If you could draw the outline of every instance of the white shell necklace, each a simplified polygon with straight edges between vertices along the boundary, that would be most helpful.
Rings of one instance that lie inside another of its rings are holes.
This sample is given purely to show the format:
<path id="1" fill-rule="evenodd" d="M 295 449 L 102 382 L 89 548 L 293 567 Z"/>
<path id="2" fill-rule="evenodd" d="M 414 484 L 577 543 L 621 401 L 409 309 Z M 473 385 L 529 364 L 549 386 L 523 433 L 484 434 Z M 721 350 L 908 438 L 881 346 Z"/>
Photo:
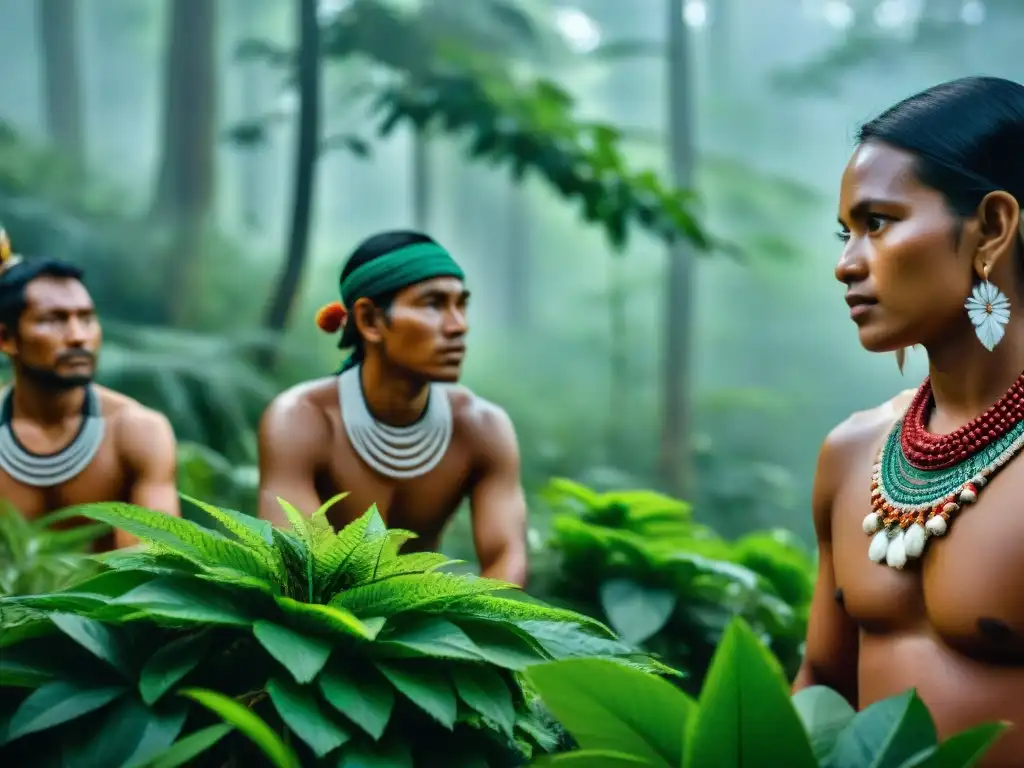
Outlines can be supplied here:
<path id="1" fill-rule="evenodd" d="M 426 410 L 420 419 L 412 425 L 401 427 L 386 425 L 374 419 L 367 406 L 362 392 L 361 366 L 356 366 L 338 375 L 338 391 L 343 423 L 350 442 L 361 459 L 373 470 L 388 477 L 401 480 L 417 477 L 428 473 L 438 465 L 450 445 L 453 429 L 453 418 L 448 394 L 441 385 L 431 383 Z"/>

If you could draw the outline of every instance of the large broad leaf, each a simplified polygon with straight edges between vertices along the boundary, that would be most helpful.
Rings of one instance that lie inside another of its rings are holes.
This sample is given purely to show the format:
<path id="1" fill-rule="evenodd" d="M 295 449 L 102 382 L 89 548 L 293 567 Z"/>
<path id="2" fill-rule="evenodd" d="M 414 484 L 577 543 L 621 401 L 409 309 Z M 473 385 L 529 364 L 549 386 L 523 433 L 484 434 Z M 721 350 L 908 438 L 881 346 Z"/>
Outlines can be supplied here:
<path id="1" fill-rule="evenodd" d="M 202 624 L 250 625 L 252 620 L 249 614 L 225 592 L 214 585 L 191 579 L 167 576 L 159 578 L 138 587 L 113 600 L 113 605 L 134 607 L 157 617 Z"/>
<path id="2" fill-rule="evenodd" d="M 641 758 L 609 750 L 581 750 L 573 752 L 542 757 L 538 760 L 531 763 L 531 768 L 545 768 L 549 766 L 560 766 L 566 768 L 649 768 L 653 764 Z"/>
<path id="3" fill-rule="evenodd" d="M 288 670 L 297 683 L 304 684 L 313 680 L 323 667 L 332 651 L 332 645 L 324 639 L 304 635 L 270 621 L 257 621 L 253 626 L 253 632 L 264 649 Z"/>
<path id="4" fill-rule="evenodd" d="M 1006 729 L 1009 723 L 992 723 L 977 726 L 952 736 L 940 745 L 930 748 L 903 763 L 899 768 L 969 768 L 975 765 Z"/>
<path id="5" fill-rule="evenodd" d="M 395 693 L 390 683 L 372 666 L 355 666 L 347 668 L 338 663 L 331 663 L 320 675 L 317 681 L 322 694 L 328 703 L 376 740 L 380 739 L 390 719 L 395 704 Z"/>
<path id="6" fill-rule="evenodd" d="M 372 627 L 368 621 L 362 621 L 349 611 L 341 607 L 301 602 L 288 597 L 276 597 L 275 601 L 286 615 L 289 621 L 299 628 L 305 628 L 317 633 L 346 636 L 363 640 L 374 640 L 380 627 Z"/>
<path id="7" fill-rule="evenodd" d="M 255 714 L 234 700 L 217 692 L 205 689 L 191 688 L 180 691 L 182 695 L 188 697 L 209 709 L 252 741 L 263 753 L 275 768 L 302 768 L 295 754 L 267 724 Z"/>
<path id="8" fill-rule="evenodd" d="M 707 766 L 743 766 L 747 768 L 773 768 L 784 765 L 788 768 L 817 768 L 818 764 L 804 729 L 791 703 L 786 681 L 775 661 L 744 622 L 737 618 L 729 626 L 715 654 L 700 697 L 700 707 L 687 732 L 685 768 L 703 768 Z"/>
<path id="9" fill-rule="evenodd" d="M 512 693 L 501 674 L 483 665 L 471 667 L 461 666 L 456 668 L 453 673 L 453 679 L 458 695 L 466 704 L 497 725 L 508 737 L 512 739 L 516 716 L 515 706 Z"/>
<path id="10" fill-rule="evenodd" d="M 129 695 L 121 698 L 104 711 L 102 720 L 93 727 L 76 729 L 61 737 L 62 766 L 69 768 L 92 768 L 96 766 L 139 766 L 163 752 L 172 744 L 184 725 L 186 714 L 184 705 L 162 714 L 153 711 L 134 696 Z"/>
<path id="11" fill-rule="evenodd" d="M 127 650 L 119 641 L 116 635 L 109 628 L 97 621 L 85 617 L 72 614 L 55 613 L 50 615 L 50 619 L 59 629 L 92 654 L 106 662 L 124 675 L 129 675 L 130 671 L 126 661 L 128 655 Z"/>
<path id="12" fill-rule="evenodd" d="M 633 643 L 641 643 L 661 630 L 670 618 L 677 604 L 676 594 L 670 590 L 662 588 L 648 587 L 632 580 L 623 578 L 606 581 L 600 586 L 600 596 L 602 607 L 611 625 L 625 641 Z"/>
<path id="13" fill-rule="evenodd" d="M 23 701 L 8 723 L 6 738 L 8 742 L 26 735 L 48 729 L 72 720 L 99 709 L 113 701 L 127 689 L 119 686 L 87 687 L 71 681 L 58 680 L 36 690 Z"/>
<path id="14" fill-rule="evenodd" d="M 146 764 L 141 768 L 179 768 L 187 765 L 198 756 L 218 743 L 222 738 L 233 730 L 233 726 L 226 724 L 217 724 L 192 733 L 176 742 L 158 757 Z"/>
<path id="15" fill-rule="evenodd" d="M 895 768 L 929 748 L 937 745 L 936 729 L 927 708 L 913 690 L 903 694 L 876 702 L 859 712 L 838 738 L 833 752 L 826 764 L 830 768 Z"/>
<path id="16" fill-rule="evenodd" d="M 461 628 L 450 622 L 436 617 L 427 616 L 404 622 L 401 626 L 379 637 L 374 646 L 375 653 L 381 656 L 416 656 L 477 661 L 484 660 L 481 652 L 472 640 Z"/>
<path id="17" fill-rule="evenodd" d="M 317 756 L 322 757 L 348 742 L 350 738 L 349 731 L 329 715 L 321 706 L 315 694 L 315 688 L 299 686 L 285 679 L 273 679 L 268 683 L 267 690 L 278 713 L 287 726 L 314 751 Z"/>
<path id="18" fill-rule="evenodd" d="M 792 697 L 792 701 L 808 735 L 816 758 L 823 762 L 833 751 L 839 735 L 853 720 L 856 713 L 852 706 L 839 694 L 830 688 L 823 686 L 813 686 L 801 690 Z"/>
<path id="19" fill-rule="evenodd" d="M 386 743 L 373 745 L 357 744 L 345 749 L 337 768 L 414 768 L 413 757 L 407 744 L 403 740 L 396 739 Z"/>
<path id="20" fill-rule="evenodd" d="M 205 631 L 181 637 L 159 648 L 145 665 L 140 673 L 139 686 L 140 693 L 146 703 L 152 705 L 174 685 L 199 664 L 209 646 L 209 635 Z"/>
<path id="21" fill-rule="evenodd" d="M 607 750 L 628 754 L 659 768 L 679 768 L 682 762 L 684 729 L 695 708 L 694 702 L 671 684 L 650 674 L 630 669 L 611 661 L 596 659 L 574 659 L 532 666 L 526 674 L 555 718 L 566 728 L 584 750 Z"/>
<path id="22" fill-rule="evenodd" d="M 416 665 L 402 665 L 396 662 L 378 662 L 377 667 L 388 679 L 397 690 L 446 728 L 453 730 L 457 715 L 458 704 L 454 687 L 449 678 L 439 669 L 432 669 L 424 664 Z"/>

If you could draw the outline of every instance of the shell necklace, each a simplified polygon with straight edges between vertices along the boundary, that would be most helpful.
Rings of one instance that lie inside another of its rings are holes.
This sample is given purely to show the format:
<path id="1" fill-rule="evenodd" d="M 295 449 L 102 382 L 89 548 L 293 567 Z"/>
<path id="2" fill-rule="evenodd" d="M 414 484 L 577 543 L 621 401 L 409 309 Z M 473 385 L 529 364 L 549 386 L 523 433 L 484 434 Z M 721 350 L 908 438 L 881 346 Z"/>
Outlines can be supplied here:
<path id="1" fill-rule="evenodd" d="M 59 485 L 79 475 L 94 459 L 102 443 L 105 432 L 105 424 L 96 394 L 92 386 L 87 386 L 83 400 L 82 423 L 77 433 L 70 443 L 58 452 L 51 454 L 36 454 L 26 449 L 18 440 L 12 429 L 13 403 L 12 388 L 6 388 L 0 395 L 0 469 L 18 482 L 32 487 L 47 488 Z"/>
<path id="2" fill-rule="evenodd" d="M 453 428 L 453 419 L 450 401 L 444 387 L 435 383 L 431 384 L 426 409 L 418 421 L 409 426 L 397 427 L 384 424 L 374 419 L 367 406 L 362 392 L 361 366 L 356 366 L 338 375 L 338 389 L 344 427 L 354 449 L 361 459 L 376 472 L 395 479 L 408 479 L 428 473 L 438 465 L 450 445 Z"/>
<path id="3" fill-rule="evenodd" d="M 930 537 L 944 535 L 953 519 L 965 506 L 974 503 L 990 479 L 1024 447 L 1024 378 L 1024 373 L 1000 399 L 984 413 L 950 434 L 938 435 L 927 432 L 925 425 L 933 403 L 930 379 L 925 379 L 903 417 L 895 422 L 881 450 L 873 471 L 871 486 L 872 511 L 863 521 L 864 532 L 873 537 L 869 549 L 869 559 L 899 569 L 909 560 L 921 556 Z"/>

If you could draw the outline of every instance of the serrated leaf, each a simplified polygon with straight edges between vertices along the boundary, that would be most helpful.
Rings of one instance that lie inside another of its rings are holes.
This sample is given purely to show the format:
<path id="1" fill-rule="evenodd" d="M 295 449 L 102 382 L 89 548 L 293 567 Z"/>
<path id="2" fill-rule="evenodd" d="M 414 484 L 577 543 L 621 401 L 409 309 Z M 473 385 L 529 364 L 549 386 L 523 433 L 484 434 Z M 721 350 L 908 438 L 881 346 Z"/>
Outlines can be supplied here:
<path id="1" fill-rule="evenodd" d="M 259 642 L 267 652 L 289 671 L 296 682 L 303 684 L 311 682 L 324 666 L 332 650 L 332 645 L 324 639 L 305 635 L 269 621 L 261 620 L 253 623 L 253 632 Z"/>
<path id="2" fill-rule="evenodd" d="M 178 768 L 189 765 L 195 758 L 215 745 L 226 735 L 235 729 L 230 725 L 226 724 L 216 724 L 194 732 L 176 742 L 162 754 L 150 762 L 145 764 L 142 768 Z"/>
<path id="3" fill-rule="evenodd" d="M 442 608 L 464 597 L 513 588 L 510 584 L 494 580 L 462 574 L 435 573 L 395 576 L 383 581 L 355 587 L 339 594 L 330 601 L 330 605 L 340 605 L 358 615 L 388 616 L 400 612 L 426 609 L 432 607 Z"/>
<path id="4" fill-rule="evenodd" d="M 496 671 L 484 666 L 469 668 L 460 665 L 453 672 L 453 680 L 459 697 L 468 705 L 485 717 L 494 722 L 505 735 L 512 739 L 516 716 L 515 706 L 512 694 L 503 677 Z"/>
<path id="5" fill-rule="evenodd" d="M 388 679 L 395 688 L 439 723 L 450 730 L 454 728 L 457 715 L 457 699 L 453 684 L 441 671 L 423 666 L 400 665 L 396 662 L 382 662 L 377 662 L 377 667 Z"/>
<path id="6" fill-rule="evenodd" d="M 388 681 L 371 666 L 346 668 L 339 664 L 331 664 L 321 674 L 318 679 L 319 688 L 326 701 L 343 714 L 375 740 L 380 740 L 390 719 L 395 703 L 394 690 Z"/>
<path id="7" fill-rule="evenodd" d="M 127 690 L 122 686 L 85 686 L 71 681 L 59 680 L 47 684 L 36 690 L 23 701 L 8 723 L 6 738 L 8 742 L 26 735 L 52 728 L 97 710 L 113 701 Z"/>
<path id="8" fill-rule="evenodd" d="M 275 678 L 268 683 L 267 690 L 276 710 L 288 727 L 313 750 L 317 757 L 322 757 L 346 743 L 351 738 L 348 730 L 327 715 L 320 705 L 312 687 L 301 687 L 283 679 Z"/>
<path id="9" fill-rule="evenodd" d="M 205 631 L 181 637 L 157 649 L 141 671 L 139 682 L 139 691 L 146 704 L 152 705 L 162 696 L 199 664 L 209 647 L 209 636 Z"/>
<path id="10" fill-rule="evenodd" d="M 198 507 L 219 522 L 243 543 L 253 548 L 260 556 L 264 556 L 269 564 L 273 564 L 272 548 L 273 542 L 270 522 L 231 510 L 217 507 L 187 495 L 181 494 L 181 498 Z"/>
<path id="11" fill-rule="evenodd" d="M 194 700 L 211 711 L 252 741 L 269 760 L 275 768 L 302 768 L 295 754 L 264 721 L 248 709 L 234 700 L 215 691 L 196 688 L 183 689 L 180 694 Z"/>
<path id="12" fill-rule="evenodd" d="M 364 640 L 374 640 L 379 629 L 361 620 L 345 608 L 297 601 L 286 597 L 279 597 L 274 599 L 290 620 L 307 628 Z"/>

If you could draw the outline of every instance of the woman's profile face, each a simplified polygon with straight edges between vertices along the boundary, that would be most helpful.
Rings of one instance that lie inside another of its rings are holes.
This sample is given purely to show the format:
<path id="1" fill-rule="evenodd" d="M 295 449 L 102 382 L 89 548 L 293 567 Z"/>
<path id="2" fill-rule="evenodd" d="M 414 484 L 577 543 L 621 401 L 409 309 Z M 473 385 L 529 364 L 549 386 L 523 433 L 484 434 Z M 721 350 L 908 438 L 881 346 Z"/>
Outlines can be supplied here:
<path id="1" fill-rule="evenodd" d="M 871 352 L 886 352 L 917 344 L 927 345 L 947 331 L 952 323 L 967 322 L 963 305 L 972 287 L 974 273 L 971 255 L 965 247 L 969 238 L 960 236 L 957 219 L 951 214 L 941 194 L 918 181 L 915 171 L 913 155 L 882 143 L 867 141 L 855 151 L 843 173 L 838 214 L 843 251 L 835 270 L 835 278 L 847 286 L 846 299 L 862 345 Z"/>

